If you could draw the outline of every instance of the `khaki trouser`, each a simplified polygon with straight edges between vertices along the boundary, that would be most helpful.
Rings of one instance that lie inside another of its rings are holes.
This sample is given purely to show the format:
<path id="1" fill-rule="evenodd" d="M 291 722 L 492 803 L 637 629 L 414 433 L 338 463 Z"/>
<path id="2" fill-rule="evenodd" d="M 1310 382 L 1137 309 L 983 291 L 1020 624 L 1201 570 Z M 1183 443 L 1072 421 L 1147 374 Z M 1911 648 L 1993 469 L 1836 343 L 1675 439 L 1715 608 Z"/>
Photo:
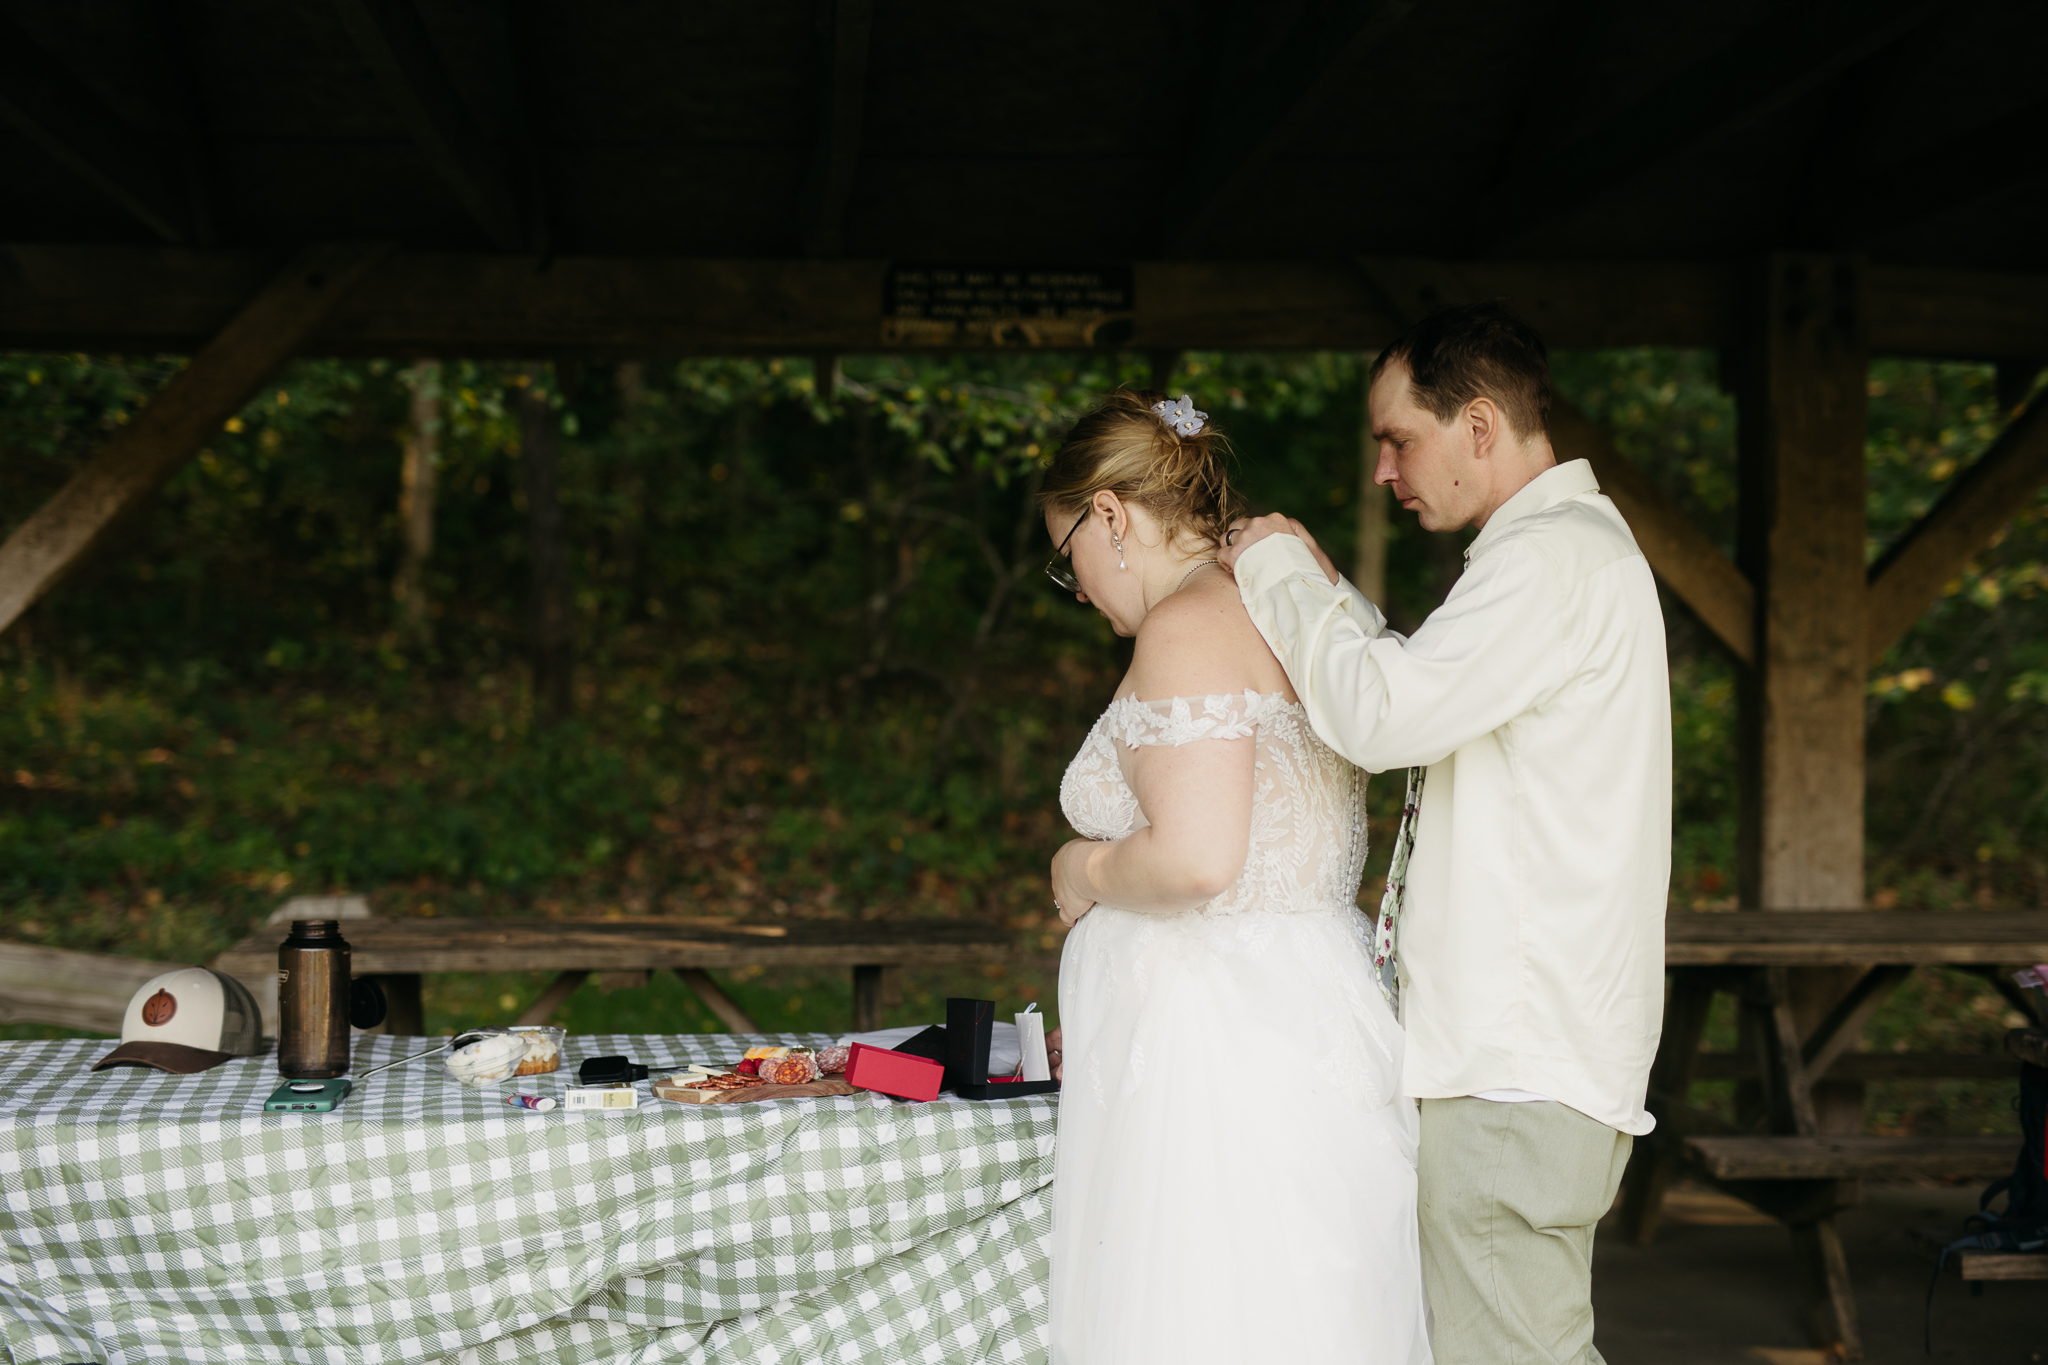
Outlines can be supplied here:
<path id="1" fill-rule="evenodd" d="M 1592 1343 L 1591 1263 L 1595 1224 L 1611 1207 L 1631 1149 L 1633 1139 L 1558 1102 L 1501 1103 L 1466 1097 L 1420 1101 L 1419 1206 L 1424 1283 L 1432 1313 L 1436 1365 L 1605 1365 Z"/>

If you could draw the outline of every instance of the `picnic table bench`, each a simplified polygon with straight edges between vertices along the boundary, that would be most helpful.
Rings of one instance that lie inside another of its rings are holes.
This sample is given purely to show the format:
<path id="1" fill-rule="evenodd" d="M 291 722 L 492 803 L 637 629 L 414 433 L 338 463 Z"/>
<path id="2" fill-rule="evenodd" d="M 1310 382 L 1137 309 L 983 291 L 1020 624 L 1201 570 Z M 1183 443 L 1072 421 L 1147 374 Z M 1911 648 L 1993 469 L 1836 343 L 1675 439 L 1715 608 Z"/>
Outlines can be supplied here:
<path id="1" fill-rule="evenodd" d="M 2000 968 L 2048 961 L 2048 913 L 2025 911 L 1947 913 L 1824 911 L 1672 912 L 1667 918 L 1666 962 L 1671 978 L 1662 1038 L 1649 1081 L 1649 1104 L 1658 1128 L 1638 1143 L 1623 1185 L 1622 1230 L 1641 1246 L 1653 1241 L 1667 1185 L 1682 1172 L 1720 1189 L 1788 1224 L 1804 1275 L 1809 1324 L 1817 1345 L 1839 1345 L 1852 1360 L 1861 1356 L 1854 1299 L 1835 1214 L 1859 1200 L 1861 1180 L 1993 1178 L 2013 1170 L 2018 1139 L 1976 1137 L 1879 1137 L 1821 1132 L 1812 1092 L 1819 1081 L 1961 1076 L 2017 1076 L 2020 1055 L 1863 1054 L 1850 1051 L 1876 1009 L 1920 966 L 1946 965 L 1986 976 L 2023 1015 L 2033 1009 Z M 1792 1010 L 1788 973 L 1804 967 L 1857 967 L 1863 974 L 1816 1027 L 1802 1031 Z M 1761 1088 L 1764 1114 L 1752 1128 L 1739 1126 L 1690 1104 L 1690 1087 L 1701 1079 L 1755 1080 Z M 1738 997 L 1754 1047 L 1746 1056 L 1700 1052 L 1712 999 L 1723 991 Z"/>
<path id="2" fill-rule="evenodd" d="M 672 970 L 730 1030 L 746 1034 L 762 1031 L 709 976 L 709 970 L 742 967 L 842 967 L 853 973 L 853 1031 L 878 1029 L 884 998 L 901 968 L 1005 962 L 1013 951 L 1007 934 L 986 924 L 940 920 L 894 921 L 809 920 L 751 923 L 728 919 L 663 917 L 588 921 L 432 918 L 352 919 L 344 925 L 355 975 L 379 978 L 390 1005 L 387 1032 L 417 1035 L 423 1031 L 419 981 L 423 974 L 446 972 L 553 972 L 553 981 L 519 1018 L 522 1023 L 543 1023 L 593 971 L 607 987 L 644 985 L 655 970 Z M 277 953 L 287 927 L 274 925 L 250 935 L 216 960 L 214 967 L 248 982 L 268 1008 L 274 1008 Z"/>

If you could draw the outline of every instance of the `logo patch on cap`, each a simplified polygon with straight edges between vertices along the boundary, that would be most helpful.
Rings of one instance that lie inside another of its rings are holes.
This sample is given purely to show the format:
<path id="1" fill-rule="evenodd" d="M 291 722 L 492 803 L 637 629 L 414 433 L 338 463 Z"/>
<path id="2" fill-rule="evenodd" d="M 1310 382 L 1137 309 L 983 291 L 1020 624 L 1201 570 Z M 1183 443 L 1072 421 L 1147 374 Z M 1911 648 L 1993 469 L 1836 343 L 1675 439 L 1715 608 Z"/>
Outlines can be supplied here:
<path id="1" fill-rule="evenodd" d="M 169 1022 L 177 1013 L 177 1000 L 168 990 L 160 989 L 147 1000 L 141 1010 L 142 1021 L 151 1026 L 161 1026 Z"/>

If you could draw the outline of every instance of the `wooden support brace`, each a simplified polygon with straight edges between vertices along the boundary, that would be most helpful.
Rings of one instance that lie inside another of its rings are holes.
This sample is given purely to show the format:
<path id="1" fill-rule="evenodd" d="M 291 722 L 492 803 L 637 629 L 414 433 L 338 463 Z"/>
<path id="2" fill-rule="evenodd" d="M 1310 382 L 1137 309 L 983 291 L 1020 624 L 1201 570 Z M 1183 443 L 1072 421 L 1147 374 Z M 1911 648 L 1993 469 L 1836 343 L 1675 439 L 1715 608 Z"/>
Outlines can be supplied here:
<path id="1" fill-rule="evenodd" d="M 308 248 L 280 273 L 46 504 L 15 529 L 0 548 L 0 632 L 6 629 L 91 549 L 111 525 L 171 477 L 256 392 L 339 300 L 388 250 L 381 244 L 332 244 Z"/>
<path id="2" fill-rule="evenodd" d="M 698 968 L 675 968 L 676 974 L 731 1032 L 743 1034 L 757 1034 L 763 1031 L 740 1006 L 724 993 L 705 970 Z"/>
<path id="3" fill-rule="evenodd" d="M 529 1026 L 547 1024 L 589 974 L 587 970 L 571 970 L 561 972 L 543 993 L 514 1021 L 519 1025 Z"/>
<path id="4" fill-rule="evenodd" d="M 1773 1120 L 1779 1131 L 1810 1137 L 1818 1134 L 1818 1122 L 1791 998 L 1790 968 L 1765 968 L 1757 974 L 1753 1003 L 1759 1017 L 1758 1031 Z"/>
<path id="5" fill-rule="evenodd" d="M 1912 973 L 1912 966 L 1891 965 L 1875 967 L 1865 974 L 1833 1008 L 1802 1044 L 1802 1059 L 1809 1081 L 1816 1081 L 1823 1077 L 1845 1050 L 1856 1041 L 1868 1020 Z"/>
<path id="6" fill-rule="evenodd" d="M 1552 446 L 1560 462 L 1581 458 L 1590 461 L 1603 493 L 1615 503 L 1655 573 L 1741 663 L 1753 663 L 1755 655 L 1755 594 L 1752 584 L 1736 565 L 1618 449 L 1598 425 L 1558 394 L 1553 396 L 1548 421 Z"/>
<path id="7" fill-rule="evenodd" d="M 2048 401 L 2035 402 L 2012 421 L 1992 446 L 1954 482 L 1938 503 L 1877 560 L 1868 570 L 1868 661 L 1874 666 L 2014 515 L 2023 509 L 2048 477 Z"/>

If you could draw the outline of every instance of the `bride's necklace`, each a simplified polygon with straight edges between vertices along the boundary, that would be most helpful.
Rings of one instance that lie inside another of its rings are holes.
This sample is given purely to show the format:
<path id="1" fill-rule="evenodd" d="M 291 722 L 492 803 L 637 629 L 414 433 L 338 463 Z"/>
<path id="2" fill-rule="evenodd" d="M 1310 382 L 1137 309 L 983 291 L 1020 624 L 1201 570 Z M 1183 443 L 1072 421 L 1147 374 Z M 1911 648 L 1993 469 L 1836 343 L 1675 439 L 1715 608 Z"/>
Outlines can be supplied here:
<path id="1" fill-rule="evenodd" d="M 1173 592 L 1177 593 L 1192 576 L 1194 572 L 1205 566 L 1216 564 L 1216 559 L 1200 561 L 1189 570 L 1177 584 Z"/>

